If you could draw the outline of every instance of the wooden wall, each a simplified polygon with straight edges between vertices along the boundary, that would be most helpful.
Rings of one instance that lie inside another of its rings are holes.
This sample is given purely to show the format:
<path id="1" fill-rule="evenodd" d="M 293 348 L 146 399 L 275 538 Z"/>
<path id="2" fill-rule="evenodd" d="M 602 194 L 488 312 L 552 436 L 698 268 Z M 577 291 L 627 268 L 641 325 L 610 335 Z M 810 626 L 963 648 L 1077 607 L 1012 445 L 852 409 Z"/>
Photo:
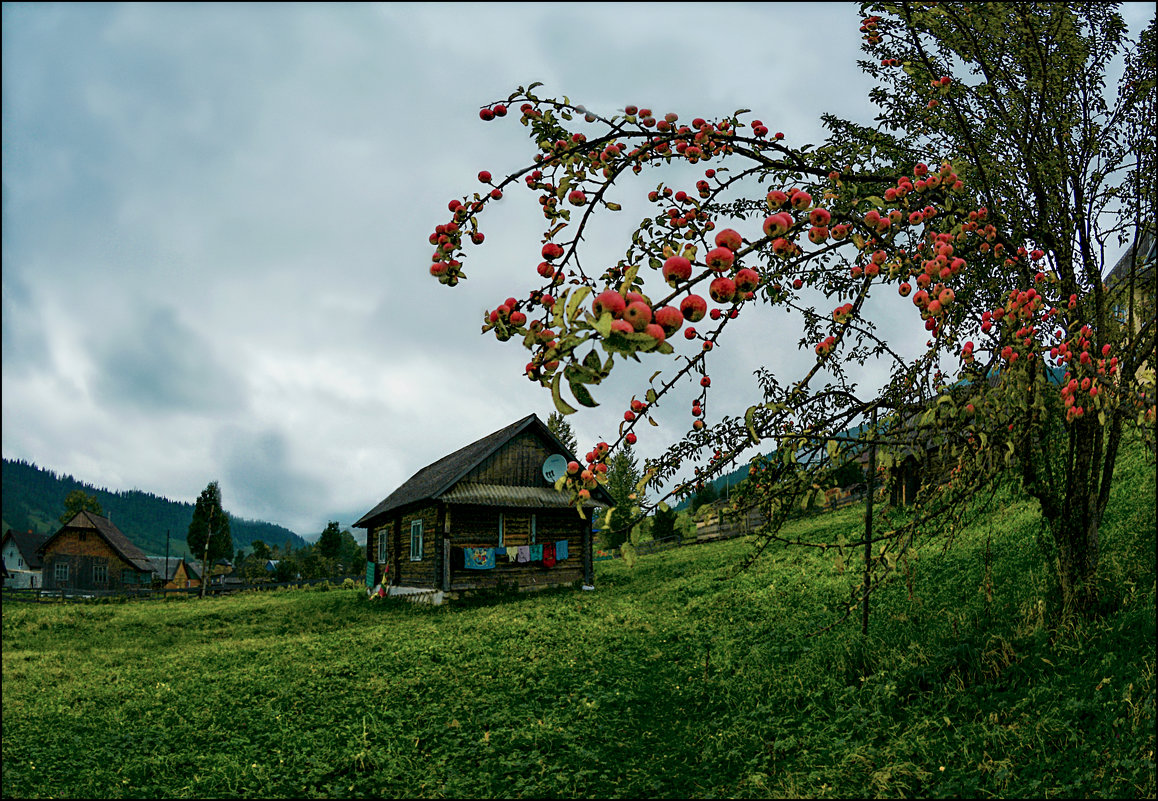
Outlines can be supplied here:
<path id="1" fill-rule="evenodd" d="M 462 482 L 519 486 L 543 487 L 548 485 L 542 475 L 542 466 L 547 457 L 555 452 L 534 432 L 526 430 L 516 436 L 462 478 Z"/>
<path id="2" fill-rule="evenodd" d="M 584 520 L 572 509 L 548 508 L 540 509 L 507 508 L 476 506 L 451 506 L 448 513 L 450 521 L 448 540 L 451 548 L 476 547 L 498 547 L 498 514 L 504 513 L 504 543 L 509 546 L 530 545 L 530 514 L 536 514 L 536 543 L 544 544 L 568 540 L 568 559 L 548 569 L 539 563 L 497 563 L 495 569 L 483 570 L 465 569 L 454 560 L 451 564 L 449 590 L 476 589 L 496 586 L 501 583 L 527 587 L 567 584 L 589 580 L 584 554 L 590 543 L 590 519 Z"/>
<path id="3" fill-rule="evenodd" d="M 111 546 L 94 530 L 66 530 L 55 537 L 44 556 L 43 587 L 47 589 L 118 589 L 124 586 L 139 587 L 148 587 L 150 583 L 150 574 L 141 574 L 135 566 L 123 560 Z M 69 566 L 69 577 L 66 584 L 58 585 L 56 579 L 56 564 L 66 562 Z M 104 566 L 107 570 L 107 581 L 99 584 L 93 582 L 93 569 L 97 566 Z M 140 583 L 124 585 L 122 581 L 122 570 L 131 569 Z"/>

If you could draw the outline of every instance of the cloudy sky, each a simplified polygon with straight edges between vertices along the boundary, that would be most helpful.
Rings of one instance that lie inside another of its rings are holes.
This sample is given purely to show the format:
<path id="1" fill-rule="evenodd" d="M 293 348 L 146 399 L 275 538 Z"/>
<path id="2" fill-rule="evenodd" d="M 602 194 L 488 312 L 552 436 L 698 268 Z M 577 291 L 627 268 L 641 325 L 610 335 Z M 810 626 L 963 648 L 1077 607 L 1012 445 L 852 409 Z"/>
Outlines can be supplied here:
<path id="1" fill-rule="evenodd" d="M 483 311 L 535 287 L 541 219 L 532 193 L 515 191 L 481 221 L 489 239 L 467 265 L 469 280 L 451 290 L 430 279 L 428 234 L 448 217 L 446 201 L 478 188 L 474 176 L 484 167 L 499 176 L 526 164 L 533 152 L 515 115 L 485 125 L 477 109 L 533 81 L 607 115 L 632 102 L 689 119 L 747 108 L 794 144 L 820 141 L 822 111 L 870 123 L 869 83 L 857 70 L 859 23 L 855 4 L 582 4 L 66 5 L 5 3 L 3 9 L 2 451 L 6 458 L 21 458 L 112 490 L 140 489 L 190 502 L 215 478 L 232 514 L 280 523 L 312 539 L 332 518 L 348 526 L 422 466 L 533 411 L 545 420 L 552 409 L 550 394 L 521 377 L 526 351 L 478 334 Z M 755 364 L 793 364 L 799 334 L 766 316 L 727 339 L 715 368 L 715 414 L 742 412 Z M 582 449 L 613 435 L 630 396 L 658 364 L 649 364 L 600 389 L 601 406 L 571 418 Z M 686 409 L 673 403 L 636 450 L 648 456 L 687 427 Z M 623 255 L 623 228 L 608 227 L 591 246 L 613 261 Z M 1133 32 L 1148 20 L 1152 6 L 1134 3 L 1125 10 Z M 658 175 L 623 191 L 644 195 Z"/>

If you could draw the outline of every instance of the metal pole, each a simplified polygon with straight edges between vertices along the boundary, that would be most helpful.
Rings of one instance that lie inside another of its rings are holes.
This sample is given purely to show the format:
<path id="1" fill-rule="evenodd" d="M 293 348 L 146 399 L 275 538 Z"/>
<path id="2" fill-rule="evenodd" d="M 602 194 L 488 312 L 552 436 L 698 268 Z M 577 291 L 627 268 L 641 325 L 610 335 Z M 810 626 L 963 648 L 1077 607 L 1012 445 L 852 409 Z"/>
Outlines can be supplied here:
<path id="1" fill-rule="evenodd" d="M 869 591 L 871 584 L 872 538 L 873 504 L 875 489 L 874 485 L 876 472 L 876 435 L 877 411 L 874 407 L 871 418 L 871 433 L 872 439 L 869 446 L 869 470 L 867 482 L 867 496 L 865 522 L 864 573 L 864 595 L 862 599 L 862 635 L 867 635 L 869 616 Z"/>

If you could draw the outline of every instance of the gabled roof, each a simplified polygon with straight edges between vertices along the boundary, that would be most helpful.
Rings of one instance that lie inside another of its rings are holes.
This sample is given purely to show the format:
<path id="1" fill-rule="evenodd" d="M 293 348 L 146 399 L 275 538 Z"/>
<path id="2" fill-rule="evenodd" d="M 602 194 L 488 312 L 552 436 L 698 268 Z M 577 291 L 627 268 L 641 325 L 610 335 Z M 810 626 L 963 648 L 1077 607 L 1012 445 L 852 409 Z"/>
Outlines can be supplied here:
<path id="1" fill-rule="evenodd" d="M 174 579 L 177 570 L 181 563 L 185 561 L 183 557 L 168 557 L 168 562 L 166 566 L 166 557 L 160 556 L 148 556 L 148 560 L 154 572 L 157 576 L 162 577 L 164 581 L 170 581 Z M 188 572 L 188 563 L 186 563 Z"/>
<path id="2" fill-rule="evenodd" d="M 3 538 L 4 544 L 10 539 L 14 542 L 26 565 L 32 570 L 42 569 L 42 556 L 37 550 L 48 539 L 47 535 L 34 533 L 30 531 L 20 532 L 13 529 L 8 529 Z"/>
<path id="3" fill-rule="evenodd" d="M 539 492 L 520 494 L 521 490 L 509 487 L 499 488 L 492 485 L 480 485 L 471 492 L 465 487 L 460 488 L 452 495 L 446 495 L 469 473 L 513 438 L 526 430 L 534 430 L 570 460 L 578 461 L 575 456 L 534 413 L 444 457 L 420 470 L 358 521 L 354 527 L 368 528 L 373 520 L 391 511 L 429 499 L 440 498 L 451 501 L 509 505 L 568 506 L 567 499 L 563 495 L 545 487 Z M 601 503 L 614 503 L 601 486 L 591 492 Z"/>
<path id="4" fill-rule="evenodd" d="M 1158 249 L 1158 243 L 1151 227 L 1145 227 L 1133 243 L 1128 248 L 1106 277 L 1105 282 L 1112 290 L 1116 285 L 1129 280 L 1131 264 L 1136 245 L 1138 253 L 1136 268 L 1136 276 L 1144 282 L 1153 281 L 1153 277 Z"/>
<path id="5" fill-rule="evenodd" d="M 79 512 L 67 523 L 43 543 L 37 550 L 41 555 L 45 554 L 51 543 L 64 532 L 72 528 L 89 529 L 90 525 L 113 549 L 121 558 L 142 572 L 153 573 L 152 567 L 145 553 L 135 545 L 108 519 L 86 510 Z"/>

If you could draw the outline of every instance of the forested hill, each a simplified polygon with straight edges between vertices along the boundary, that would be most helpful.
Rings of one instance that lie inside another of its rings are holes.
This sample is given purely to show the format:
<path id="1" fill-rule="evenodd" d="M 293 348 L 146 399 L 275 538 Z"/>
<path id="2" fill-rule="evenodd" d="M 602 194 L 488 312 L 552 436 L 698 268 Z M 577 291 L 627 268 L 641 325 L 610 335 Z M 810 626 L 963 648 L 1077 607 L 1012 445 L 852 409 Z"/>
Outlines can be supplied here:
<path id="1" fill-rule="evenodd" d="M 194 507 L 192 503 L 182 503 L 138 490 L 111 492 L 23 461 L 5 459 L 2 465 L 2 513 L 4 529 L 27 530 L 51 534 L 61 526 L 58 519 L 64 510 L 64 501 L 69 492 L 79 489 L 97 498 L 106 516 L 135 544 L 148 554 L 161 555 L 166 554 L 166 531 L 170 534 L 170 554 L 179 556 L 187 551 L 185 540 Z M 306 541 L 287 528 L 266 522 L 246 520 L 231 515 L 231 532 L 235 550 L 249 547 L 253 541 L 260 540 L 270 546 L 284 546 L 288 540 L 294 549 L 305 547 Z"/>

